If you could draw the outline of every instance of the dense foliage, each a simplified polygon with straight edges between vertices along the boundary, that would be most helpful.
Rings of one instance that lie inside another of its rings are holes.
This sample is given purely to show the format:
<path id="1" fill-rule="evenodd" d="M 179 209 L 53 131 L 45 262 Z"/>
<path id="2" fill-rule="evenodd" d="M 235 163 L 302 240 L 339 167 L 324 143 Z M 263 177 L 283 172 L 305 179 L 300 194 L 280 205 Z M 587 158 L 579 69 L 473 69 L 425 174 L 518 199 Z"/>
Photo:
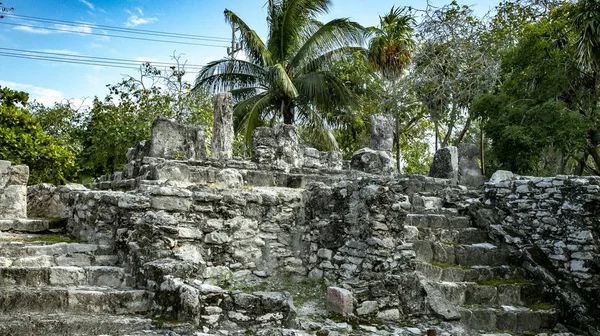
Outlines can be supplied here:
<path id="1" fill-rule="evenodd" d="M 64 143 L 59 139 L 44 133 L 40 123 L 23 107 L 27 102 L 28 96 L 25 92 L 13 91 L 7 88 L 0 88 L 0 160 L 7 160 L 15 164 L 27 164 L 30 169 L 30 184 L 45 182 L 56 183 L 63 183 L 68 179 L 72 178 L 75 172 L 75 155 L 64 147 Z"/>
<path id="2" fill-rule="evenodd" d="M 316 20 L 319 15 L 328 13 L 332 0 L 283 0 L 274 2 L 268 14 L 269 34 L 266 43 L 235 13 L 225 9 L 225 19 L 240 31 L 247 60 L 226 58 L 209 63 L 199 74 L 196 81 L 196 88 L 206 88 L 215 92 L 231 91 L 236 102 L 234 110 L 236 129 L 245 135 L 246 141 L 250 144 L 252 131 L 260 125 L 282 121 L 287 124 L 306 125 L 312 136 L 318 140 L 317 144 L 320 149 L 337 149 L 338 145 L 328 126 L 335 123 L 335 119 L 326 116 L 342 114 L 355 104 L 355 97 L 345 83 L 331 69 L 336 61 L 347 59 L 352 56 L 352 52 L 362 50 L 363 27 L 347 19 L 335 19 L 324 24 Z"/>
<path id="3" fill-rule="evenodd" d="M 551 11 L 549 15 L 526 27 L 516 45 L 503 54 L 501 71 L 502 83 L 496 91 L 479 97 L 474 110 L 484 119 L 484 129 L 492 141 L 492 151 L 493 159 L 490 163 L 494 169 L 506 169 L 525 174 L 548 175 L 586 172 L 597 174 L 598 166 L 592 168 L 587 158 L 597 152 L 598 112 L 598 89 L 592 72 L 581 67 L 577 50 L 578 32 L 573 26 L 572 18 L 578 8 L 571 5 L 564 5 Z"/>
<path id="4" fill-rule="evenodd" d="M 184 80 L 185 70 L 178 57 L 172 57 L 179 65 L 162 71 L 146 63 L 138 77 L 127 77 L 119 83 L 108 86 L 110 94 L 103 98 L 96 97 L 89 106 L 75 106 L 71 100 L 50 107 L 35 103 L 27 104 L 28 94 L 0 87 L 1 113 L 0 139 L 6 143 L 0 151 L 1 158 L 31 164 L 33 181 L 62 182 L 118 171 L 124 165 L 126 149 L 149 137 L 151 122 L 159 116 L 205 127 L 209 143 L 212 118 L 212 101 L 209 92 L 232 91 L 235 100 L 236 154 L 248 152 L 253 128 L 281 123 L 297 124 L 302 144 L 323 150 L 339 149 L 347 160 L 358 149 L 369 146 L 372 114 L 389 113 L 396 117 L 395 150 L 399 163 L 406 173 L 427 173 L 433 150 L 446 146 L 475 142 L 481 149 L 481 167 L 489 175 L 499 168 L 530 175 L 579 174 L 600 174 L 600 0 L 510 0 L 502 1 L 488 14 L 478 17 L 472 7 L 453 0 L 439 8 L 429 3 L 424 9 L 394 8 L 381 17 L 378 27 L 365 28 L 347 19 L 335 19 L 325 24 L 316 20 L 330 8 L 332 0 L 274 0 L 268 11 L 268 39 L 264 41 L 233 12 L 226 10 L 224 19 L 240 32 L 245 56 L 210 62 L 200 73 L 193 88 Z"/>

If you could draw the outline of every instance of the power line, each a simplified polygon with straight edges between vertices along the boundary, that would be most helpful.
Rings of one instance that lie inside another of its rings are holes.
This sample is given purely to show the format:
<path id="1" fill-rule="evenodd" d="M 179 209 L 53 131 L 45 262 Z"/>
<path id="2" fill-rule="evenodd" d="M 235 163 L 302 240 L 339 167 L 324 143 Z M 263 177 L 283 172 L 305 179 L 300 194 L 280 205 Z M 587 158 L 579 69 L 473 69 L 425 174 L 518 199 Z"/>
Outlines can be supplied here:
<path id="1" fill-rule="evenodd" d="M 102 61 L 117 61 L 123 63 L 132 63 L 136 65 L 142 63 L 148 63 L 159 66 L 165 66 L 169 67 L 178 65 L 177 63 L 167 62 L 153 61 L 133 60 L 117 58 L 112 58 L 92 56 L 61 53 L 19 49 L 8 48 L 4 48 L 0 47 L 0 51 L 5 50 L 5 51 L 22 53 L 25 55 L 30 54 L 34 54 L 30 56 L 56 56 L 61 57 L 66 59 L 85 60 L 89 60 L 93 61 L 97 60 Z M 204 67 L 203 65 L 189 64 L 180 64 L 186 68 L 196 68 L 198 69 Z"/>
<path id="2" fill-rule="evenodd" d="M 153 39 L 137 37 L 126 36 L 120 35 L 102 34 L 98 33 L 90 32 L 75 31 L 66 29 L 55 28 L 39 26 L 18 24 L 19 23 L 0 22 L 0 24 L 15 26 L 21 26 L 49 30 L 53 31 L 57 31 L 69 33 L 89 35 L 94 35 L 106 37 L 113 37 L 134 40 L 157 42 L 177 44 L 190 45 L 203 46 L 212 47 L 227 48 L 227 46 L 221 45 L 207 44 L 178 41 L 174 41 Z"/>
<path id="3" fill-rule="evenodd" d="M 96 66 L 105 67 L 119 68 L 126 69 L 139 70 L 139 67 L 133 67 L 134 64 L 128 63 L 124 63 L 108 61 L 79 60 L 57 57 L 37 55 L 29 55 L 21 53 L 3 52 L 0 51 L 0 57 L 9 57 L 23 59 L 28 59 L 46 61 L 61 63 L 75 64 Z M 186 73 L 195 74 L 199 73 L 196 71 L 186 71 Z"/>
<path id="4" fill-rule="evenodd" d="M 229 42 L 228 38 L 201 35 L 187 34 L 149 30 L 115 27 L 116 26 L 101 25 L 77 21 L 71 21 L 52 19 L 29 16 L 12 14 L 6 16 L 6 18 L 21 19 L 19 20 L 59 24 L 78 27 L 84 27 L 104 29 L 104 30 L 121 32 L 135 34 L 151 35 L 165 37 L 195 40 L 205 40 L 217 42 Z"/>

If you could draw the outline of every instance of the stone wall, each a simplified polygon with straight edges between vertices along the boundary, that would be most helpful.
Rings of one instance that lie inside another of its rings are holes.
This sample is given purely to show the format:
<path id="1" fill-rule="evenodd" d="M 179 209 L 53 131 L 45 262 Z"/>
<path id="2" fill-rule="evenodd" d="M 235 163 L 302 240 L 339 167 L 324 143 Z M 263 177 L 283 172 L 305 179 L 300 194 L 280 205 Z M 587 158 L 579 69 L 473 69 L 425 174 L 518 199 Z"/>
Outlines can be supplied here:
<path id="1" fill-rule="evenodd" d="M 304 241 L 310 243 L 310 253 L 303 258 L 309 272 L 308 276 L 314 278 L 326 278 L 331 282 L 351 290 L 356 300 L 355 314 L 360 317 L 382 320 L 396 320 L 413 316 L 425 315 L 430 312 L 426 296 L 412 262 L 415 255 L 412 244 L 405 244 L 406 236 L 405 220 L 408 212 L 415 207 L 423 206 L 423 199 L 417 194 L 421 192 L 437 194 L 449 187 L 449 181 L 419 176 L 409 176 L 397 179 L 380 177 L 344 181 L 333 186 L 315 185 L 308 189 L 306 194 L 305 215 L 308 228 Z"/>
<path id="2" fill-rule="evenodd" d="M 27 218 L 27 184 L 29 176 L 29 168 L 25 165 L 20 165 L 12 166 L 10 161 L 0 161 L 0 220 L 9 219 Z"/>
<path id="3" fill-rule="evenodd" d="M 158 119 L 153 126 L 152 139 L 141 142 L 127 153 L 128 162 L 122 171 L 97 178 L 94 183 L 95 188 L 106 190 L 132 190 L 143 184 L 154 184 L 169 181 L 177 182 L 179 186 L 202 183 L 213 183 L 225 186 L 276 186 L 300 188 L 312 182 L 324 182 L 330 184 L 337 182 L 342 178 L 360 174 L 345 169 L 341 154 L 337 152 L 322 152 L 315 149 L 298 145 L 298 138 L 295 126 L 285 125 L 277 125 L 273 128 L 257 128 L 254 133 L 252 161 L 235 158 L 226 160 L 222 158 L 205 158 L 202 153 L 204 144 L 197 141 L 192 141 L 195 155 L 189 155 L 183 150 L 189 146 L 185 142 L 177 141 L 178 137 L 165 138 L 165 129 L 173 129 L 176 134 L 199 132 L 196 128 L 190 129 L 164 119 Z M 163 146 L 166 151 L 160 152 L 152 149 L 157 147 L 156 143 L 171 143 Z M 175 148 L 179 148 L 179 157 L 174 157 Z"/>
<path id="4" fill-rule="evenodd" d="M 295 314 L 286 297 L 279 296 L 278 311 L 257 310 L 250 317 L 250 310 L 237 307 L 239 289 L 255 288 L 279 282 L 282 277 L 294 276 L 344 287 L 352 291 L 356 302 L 354 313 L 364 319 L 393 320 L 402 317 L 426 315 L 429 311 L 425 293 L 411 263 L 414 256 L 411 244 L 404 244 L 405 234 L 404 220 L 409 208 L 424 206 L 417 192 L 438 193 L 449 187 L 449 181 L 419 176 L 397 179 L 371 177 L 346 181 L 333 186 L 318 183 L 309 185 L 306 189 L 270 188 L 225 188 L 207 185 L 173 186 L 164 183 L 159 185 L 141 185 L 136 192 L 93 191 L 70 187 L 49 188 L 43 185 L 30 188 L 31 198 L 41 199 L 34 208 L 44 210 L 59 204 L 61 216 L 69 215 L 68 231 L 80 240 L 103 245 L 117 253 L 125 266 L 134 276 L 136 287 L 149 289 L 156 293 L 155 303 L 161 313 L 174 318 L 180 318 L 214 326 L 224 323 L 255 323 L 271 317 L 283 325 Z M 262 293 L 243 298 L 260 308 Z"/>
<path id="5" fill-rule="evenodd" d="M 479 215 L 496 233 L 503 242 L 512 245 L 529 260 L 532 272 L 545 279 L 547 284 L 568 307 L 566 311 L 570 312 L 584 324 L 595 323 L 597 327 L 600 323 L 597 317 L 595 322 L 587 321 L 585 316 L 600 317 L 600 177 L 580 177 L 560 176 L 548 178 L 510 176 L 513 174 L 504 174 L 503 178 L 494 178 L 485 185 L 485 203 L 493 212 L 480 211 Z"/>

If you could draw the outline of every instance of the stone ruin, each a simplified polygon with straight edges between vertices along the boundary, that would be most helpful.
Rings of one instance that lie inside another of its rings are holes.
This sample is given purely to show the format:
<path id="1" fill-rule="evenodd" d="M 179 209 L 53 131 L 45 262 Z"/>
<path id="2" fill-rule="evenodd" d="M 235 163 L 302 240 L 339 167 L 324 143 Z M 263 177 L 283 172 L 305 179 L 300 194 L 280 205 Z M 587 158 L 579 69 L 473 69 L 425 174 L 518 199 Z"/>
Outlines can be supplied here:
<path id="1" fill-rule="evenodd" d="M 222 141 L 215 158 L 206 158 L 201 130 L 164 120 L 155 121 L 152 138 L 128 152 L 129 162 L 123 171 L 97 179 L 92 190 L 79 185 L 36 185 L 27 187 L 27 215 L 40 218 L 14 224 L 22 216 L 26 168 L 0 163 L 0 202 L 13 198 L 4 209 L 0 237 L 0 263 L 4 284 L 0 297 L 0 335 L 278 335 L 447 335 L 598 335 L 600 179 L 575 177 L 535 178 L 499 173 L 482 186 L 462 186 L 459 181 L 473 181 L 473 149 L 460 150 L 449 148 L 436 160 L 444 164 L 443 169 L 432 168 L 432 176 L 445 169 L 444 178 L 397 174 L 390 168 L 391 152 L 388 117 L 375 116 L 372 148 L 358 151 L 348 163 L 338 154 L 300 146 L 295 128 L 285 125 L 255 130 L 251 162 L 231 156 L 228 137 Z M 229 137 L 227 125 L 220 134 Z"/>

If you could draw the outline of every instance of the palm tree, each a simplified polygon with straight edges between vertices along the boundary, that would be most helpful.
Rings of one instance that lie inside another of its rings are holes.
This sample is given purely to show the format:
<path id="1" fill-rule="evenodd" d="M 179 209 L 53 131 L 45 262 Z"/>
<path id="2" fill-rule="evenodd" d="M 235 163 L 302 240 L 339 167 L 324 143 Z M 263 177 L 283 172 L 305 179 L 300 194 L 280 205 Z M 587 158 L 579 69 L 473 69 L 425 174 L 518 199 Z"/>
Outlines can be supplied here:
<path id="1" fill-rule="evenodd" d="M 327 23 L 322 23 L 316 20 L 318 15 L 327 13 L 332 0 L 272 0 L 268 15 L 269 33 L 268 40 L 265 44 L 254 30 L 250 29 L 243 20 L 230 10 L 224 12 L 226 21 L 239 29 L 243 43 L 246 59 L 223 59 L 211 62 L 202 69 L 196 80 L 195 87 L 204 87 L 214 92 L 231 91 L 236 102 L 234 109 L 236 129 L 244 134 L 248 144 L 251 140 L 252 131 L 257 127 L 267 122 L 274 123 L 282 119 L 285 124 L 300 124 L 305 125 L 321 138 L 320 142 L 328 149 L 337 149 L 337 144 L 329 129 L 328 121 L 323 115 L 338 113 L 354 103 L 353 96 L 343 81 L 334 75 L 330 68 L 335 62 L 350 57 L 353 52 L 363 50 L 364 29 L 358 24 L 347 19 L 335 19 Z"/>
<path id="2" fill-rule="evenodd" d="M 413 39 L 413 26 L 415 22 L 414 18 L 407 12 L 406 8 L 400 8 L 392 7 L 389 13 L 382 17 L 380 15 L 380 27 L 369 27 L 369 32 L 374 35 L 369 44 L 369 59 L 374 68 L 380 72 L 382 76 L 390 82 L 392 91 L 396 90 L 396 83 L 410 63 L 412 54 L 416 47 L 415 41 Z M 397 167 L 400 171 L 399 124 L 399 119 L 396 115 L 396 135 L 395 139 L 397 155 Z M 392 98 L 398 99 L 395 91 Z"/>
<path id="3" fill-rule="evenodd" d="M 574 18 L 574 27 L 577 34 L 576 46 L 579 61 L 585 71 L 588 71 L 591 78 L 591 84 L 594 96 L 592 105 L 592 109 L 598 109 L 600 104 L 600 0 L 581 0 L 575 5 Z M 600 169 L 600 154 L 598 150 L 600 143 L 600 132 L 596 129 L 591 129 L 588 135 L 589 141 L 589 146 L 580 164 L 582 168 L 587 160 L 588 153 L 591 156 L 597 168 Z M 591 115 L 595 115 L 592 111 Z"/>

